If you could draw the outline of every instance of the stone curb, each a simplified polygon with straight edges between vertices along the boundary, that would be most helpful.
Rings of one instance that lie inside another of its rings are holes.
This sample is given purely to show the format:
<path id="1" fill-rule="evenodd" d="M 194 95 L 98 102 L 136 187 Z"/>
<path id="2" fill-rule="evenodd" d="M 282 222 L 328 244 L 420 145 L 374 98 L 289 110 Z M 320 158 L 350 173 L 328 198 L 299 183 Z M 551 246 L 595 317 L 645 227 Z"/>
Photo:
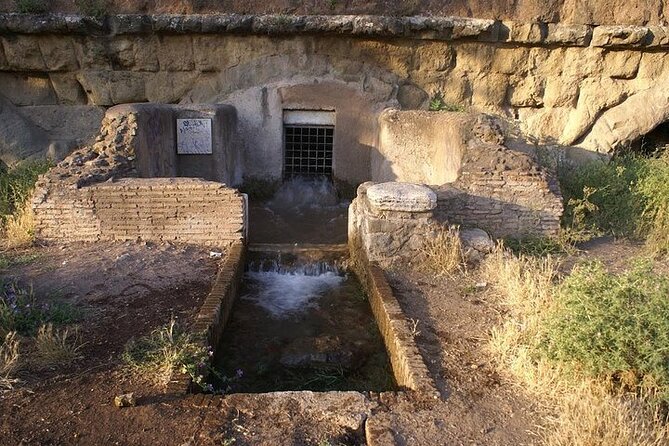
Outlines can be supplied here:
<path id="1" fill-rule="evenodd" d="M 240 14 L 182 15 L 164 15 L 118 14 L 98 18 L 73 14 L 40 14 L 0 13 L 0 34 L 59 34 L 114 35 L 159 33 L 164 34 L 246 34 L 269 35 L 324 34 L 376 37 L 401 37 L 422 40 L 468 40 L 520 44 L 536 46 L 591 46 L 611 48 L 648 47 L 669 47 L 669 26 L 608 26 L 574 25 L 554 23 L 529 23 L 457 17 L 428 17 L 424 16 L 402 17 L 363 15 L 244 15 Z"/>
<path id="2" fill-rule="evenodd" d="M 195 322 L 190 330 L 197 338 L 203 348 L 216 348 L 220 340 L 230 315 L 244 271 L 244 261 L 246 253 L 246 247 L 242 241 L 234 243 L 227 251 L 225 259 L 219 266 L 218 272 L 210 292 L 201 306 Z M 188 393 L 192 391 L 198 391 L 192 383 L 191 377 L 182 373 L 175 377 L 168 387 L 169 393 Z"/>

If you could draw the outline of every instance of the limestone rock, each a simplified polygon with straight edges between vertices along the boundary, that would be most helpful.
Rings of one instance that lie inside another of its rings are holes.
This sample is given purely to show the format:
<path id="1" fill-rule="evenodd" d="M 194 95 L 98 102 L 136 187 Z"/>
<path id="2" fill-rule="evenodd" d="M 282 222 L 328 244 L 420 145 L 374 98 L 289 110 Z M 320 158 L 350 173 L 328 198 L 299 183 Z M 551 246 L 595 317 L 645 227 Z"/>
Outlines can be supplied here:
<path id="1" fill-rule="evenodd" d="M 114 402 L 115 406 L 120 408 L 125 407 L 131 407 L 136 406 L 136 401 L 134 393 L 128 393 L 126 394 L 119 395 L 114 398 Z"/>
<path id="2" fill-rule="evenodd" d="M 482 253 L 490 253 L 495 248 L 495 244 L 491 237 L 483 230 L 476 228 L 470 229 L 460 229 L 459 234 L 463 247 L 464 248 L 470 248 Z"/>
<path id="3" fill-rule="evenodd" d="M 649 29 L 645 27 L 633 26 L 599 26 L 594 29 L 591 45 L 599 47 L 626 46 L 643 46 L 649 33 Z"/>
<path id="4" fill-rule="evenodd" d="M 437 204 L 437 199 L 436 195 L 429 187 L 417 184 L 392 182 L 376 184 L 367 188 L 367 197 L 371 206 L 377 210 L 386 211 L 409 212 L 426 212 L 435 209 Z"/>
<path id="5" fill-rule="evenodd" d="M 559 23 L 550 23 L 548 26 L 548 32 L 545 42 L 549 44 L 573 44 L 579 46 L 586 46 L 589 44 L 592 37 L 592 27 L 585 25 L 567 25 Z"/>

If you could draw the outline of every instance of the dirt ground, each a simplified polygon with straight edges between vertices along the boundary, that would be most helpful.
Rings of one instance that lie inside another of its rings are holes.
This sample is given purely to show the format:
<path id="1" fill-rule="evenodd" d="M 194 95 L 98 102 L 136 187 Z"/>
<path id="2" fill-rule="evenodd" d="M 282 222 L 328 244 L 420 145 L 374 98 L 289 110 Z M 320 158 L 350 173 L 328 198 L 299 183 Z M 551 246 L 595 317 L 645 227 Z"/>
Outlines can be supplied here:
<path id="1" fill-rule="evenodd" d="M 3 254 L 20 262 L 0 271 L 0 278 L 32 283 L 39 299 L 48 299 L 55 293 L 82 308 L 84 314 L 79 324 L 86 344 L 80 361 L 63 368 L 24 371 L 19 375 L 23 382 L 14 390 L 0 394 L 0 445 L 126 445 L 135 444 L 168 445 L 365 445 L 363 425 L 393 445 L 512 445 L 535 444 L 545 409 L 523 395 L 523 391 L 499 373 L 485 350 L 489 329 L 501 320 L 503 312 L 484 290 L 476 291 L 477 271 L 450 280 L 410 271 L 391 271 L 386 274 L 407 317 L 416 321 L 417 343 L 442 396 L 439 400 L 426 401 L 401 394 L 387 394 L 286 392 L 260 395 L 231 395 L 220 398 L 205 398 L 201 395 L 168 395 L 123 372 L 119 355 L 129 338 L 146 334 L 174 316 L 187 323 L 192 320 L 209 289 L 219 259 L 210 258 L 208 249 L 181 246 L 101 243 L 96 244 L 38 247 L 25 252 Z M 614 268 L 621 267 L 642 248 L 633 244 L 606 239 L 591 243 L 578 258 L 602 258 Z M 139 398 L 137 407 L 120 409 L 113 406 L 114 395 L 134 391 Z"/>

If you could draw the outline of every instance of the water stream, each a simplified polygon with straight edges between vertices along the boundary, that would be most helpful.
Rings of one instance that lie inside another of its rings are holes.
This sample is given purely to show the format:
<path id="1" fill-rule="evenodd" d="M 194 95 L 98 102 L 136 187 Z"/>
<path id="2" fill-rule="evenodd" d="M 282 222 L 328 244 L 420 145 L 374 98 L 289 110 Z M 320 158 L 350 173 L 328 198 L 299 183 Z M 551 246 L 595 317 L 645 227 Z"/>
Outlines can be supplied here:
<path id="1" fill-rule="evenodd" d="M 347 213 L 350 200 L 340 199 L 333 184 L 328 179 L 306 179 L 296 178 L 284 183 L 270 200 L 250 203 L 250 243 L 347 243 Z"/>
<path id="2" fill-rule="evenodd" d="M 220 376 L 214 386 L 226 392 L 265 392 L 289 390 L 327 391 L 332 390 L 385 391 L 396 387 L 385 347 L 365 294 L 355 275 L 345 268 L 346 259 L 323 253 L 299 253 L 286 254 L 252 252 L 250 256 L 243 282 L 221 342 L 216 350 L 215 367 Z M 283 186 L 272 199 L 263 203 L 252 203 L 250 223 L 252 242 L 275 243 L 346 243 L 346 214 L 348 203 L 340 201 L 330 182 L 294 180 Z"/>

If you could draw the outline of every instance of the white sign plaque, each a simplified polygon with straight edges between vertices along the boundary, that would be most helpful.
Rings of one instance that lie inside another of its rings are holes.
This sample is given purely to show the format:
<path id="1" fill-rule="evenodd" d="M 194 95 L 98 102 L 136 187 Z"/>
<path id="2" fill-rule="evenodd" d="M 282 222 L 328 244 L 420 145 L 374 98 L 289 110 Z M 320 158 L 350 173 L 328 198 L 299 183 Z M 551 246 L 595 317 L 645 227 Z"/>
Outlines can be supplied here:
<path id="1" fill-rule="evenodd" d="M 212 154 L 212 136 L 211 119 L 177 119 L 177 154 Z"/>

